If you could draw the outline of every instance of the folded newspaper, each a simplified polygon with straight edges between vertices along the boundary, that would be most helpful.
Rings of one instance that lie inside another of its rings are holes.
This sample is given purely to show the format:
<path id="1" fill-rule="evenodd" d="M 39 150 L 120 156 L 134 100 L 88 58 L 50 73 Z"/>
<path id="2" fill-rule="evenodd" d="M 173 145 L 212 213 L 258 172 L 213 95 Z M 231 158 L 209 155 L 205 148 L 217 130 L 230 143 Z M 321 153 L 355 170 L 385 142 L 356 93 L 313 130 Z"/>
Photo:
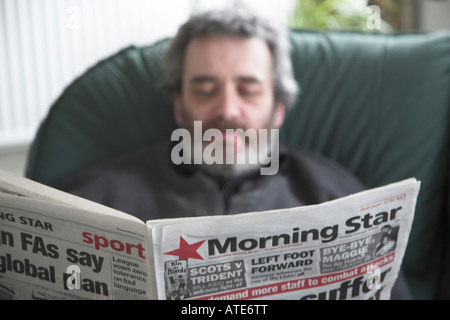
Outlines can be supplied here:
<path id="1" fill-rule="evenodd" d="M 144 222 L 132 216 L 7 173 L 0 170 L 0 299 L 233 299 L 389 299 L 391 290 L 399 271 L 411 228 L 420 182 L 412 178 L 321 204 L 287 209 L 225 216 L 155 220 Z"/>

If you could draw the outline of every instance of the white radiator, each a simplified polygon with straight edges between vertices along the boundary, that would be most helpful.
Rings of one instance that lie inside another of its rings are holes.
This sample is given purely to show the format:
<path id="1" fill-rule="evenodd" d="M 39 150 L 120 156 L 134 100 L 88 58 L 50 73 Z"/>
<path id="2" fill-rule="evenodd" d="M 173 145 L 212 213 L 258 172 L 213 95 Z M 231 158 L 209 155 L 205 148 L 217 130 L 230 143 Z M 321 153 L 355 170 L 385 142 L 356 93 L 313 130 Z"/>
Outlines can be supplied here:
<path id="1" fill-rule="evenodd" d="M 37 128 L 51 105 L 71 81 L 99 60 L 131 44 L 149 44 L 160 38 L 173 35 L 180 24 L 188 17 L 190 9 L 190 1 L 164 0 L 164 4 L 154 0 L 0 0 L 0 147 L 29 143 L 35 134 Z"/>

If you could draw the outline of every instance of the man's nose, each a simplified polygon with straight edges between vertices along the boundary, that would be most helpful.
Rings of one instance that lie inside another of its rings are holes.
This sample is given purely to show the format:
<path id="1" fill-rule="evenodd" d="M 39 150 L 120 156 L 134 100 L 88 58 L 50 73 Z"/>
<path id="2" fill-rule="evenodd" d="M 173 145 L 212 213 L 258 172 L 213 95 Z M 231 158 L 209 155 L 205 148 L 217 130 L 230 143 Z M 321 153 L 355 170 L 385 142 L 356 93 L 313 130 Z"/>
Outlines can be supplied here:
<path id="1" fill-rule="evenodd" d="M 239 97 L 237 93 L 233 88 L 224 88 L 218 98 L 217 105 L 217 112 L 223 119 L 228 120 L 234 119 L 240 116 L 240 106 Z"/>

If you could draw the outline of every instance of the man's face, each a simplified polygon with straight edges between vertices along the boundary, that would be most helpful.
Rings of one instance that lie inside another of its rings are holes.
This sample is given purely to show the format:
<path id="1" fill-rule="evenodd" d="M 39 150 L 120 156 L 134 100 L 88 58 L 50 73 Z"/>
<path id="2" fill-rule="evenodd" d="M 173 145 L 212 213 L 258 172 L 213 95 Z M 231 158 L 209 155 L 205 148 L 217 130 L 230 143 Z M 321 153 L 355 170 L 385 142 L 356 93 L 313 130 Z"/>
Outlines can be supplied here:
<path id="1" fill-rule="evenodd" d="M 222 36 L 220 37 L 205 37 L 194 39 L 188 44 L 184 59 L 184 67 L 182 81 L 182 91 L 174 96 L 175 120 L 179 126 L 188 129 L 192 134 L 194 121 L 202 121 L 203 132 L 211 127 L 221 130 L 224 141 L 230 140 L 234 141 L 234 148 L 237 153 L 245 151 L 247 145 L 243 137 L 228 133 L 225 129 L 263 129 L 278 128 L 284 120 L 284 108 L 282 104 L 274 105 L 272 56 L 267 45 L 263 40 L 255 38 L 238 38 Z"/>

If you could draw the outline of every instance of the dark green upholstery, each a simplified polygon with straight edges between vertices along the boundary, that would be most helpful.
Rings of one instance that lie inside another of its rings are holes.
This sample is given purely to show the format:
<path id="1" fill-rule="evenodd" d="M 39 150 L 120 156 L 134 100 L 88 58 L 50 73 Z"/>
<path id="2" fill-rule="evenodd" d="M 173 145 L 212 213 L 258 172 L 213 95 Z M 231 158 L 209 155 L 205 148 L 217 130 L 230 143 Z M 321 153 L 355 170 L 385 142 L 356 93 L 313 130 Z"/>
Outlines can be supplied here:
<path id="1" fill-rule="evenodd" d="M 450 33 L 387 35 L 348 33 L 321 33 L 293 31 L 291 35 L 292 57 L 296 77 L 301 85 L 301 94 L 281 130 L 281 138 L 285 143 L 302 146 L 333 158 L 351 170 L 371 188 L 409 177 L 415 177 L 422 182 L 413 229 L 404 262 L 406 274 L 415 298 L 450 298 L 449 184 L 450 140 Z M 27 177 L 51 185 L 64 175 L 101 160 L 169 134 L 175 127 L 170 104 L 155 87 L 160 76 L 159 66 L 161 54 L 168 41 L 162 41 L 147 47 L 130 47 L 101 62 L 89 70 L 66 89 L 53 106 L 42 124 L 31 149 L 27 171 Z"/>

